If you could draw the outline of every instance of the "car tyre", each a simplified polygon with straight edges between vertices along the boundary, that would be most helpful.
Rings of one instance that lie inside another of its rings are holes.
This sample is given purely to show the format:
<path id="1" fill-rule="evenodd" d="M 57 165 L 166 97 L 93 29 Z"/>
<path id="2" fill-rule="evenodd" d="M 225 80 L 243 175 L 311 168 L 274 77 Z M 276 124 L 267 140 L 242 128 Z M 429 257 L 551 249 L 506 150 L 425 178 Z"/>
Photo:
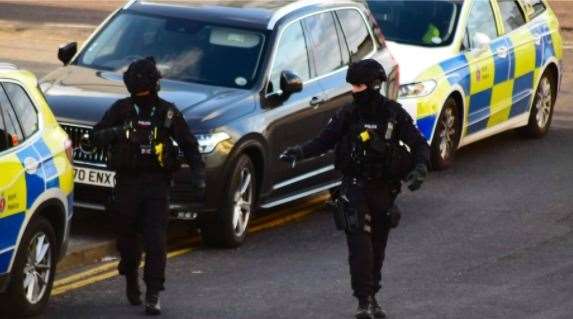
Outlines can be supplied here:
<path id="1" fill-rule="evenodd" d="M 2 300 L 0 312 L 5 313 L 13 317 L 23 317 L 32 316 L 40 314 L 45 307 L 50 297 L 56 269 L 56 238 L 54 230 L 50 223 L 46 219 L 39 217 L 35 217 L 30 223 L 23 236 L 12 268 L 10 285 L 7 290 L 1 298 Z"/>
<path id="2" fill-rule="evenodd" d="M 223 196 L 223 205 L 218 215 L 215 220 L 204 222 L 201 228 L 202 238 L 206 245 L 225 248 L 234 248 L 240 246 L 244 241 L 246 237 L 255 206 L 256 190 L 257 184 L 255 167 L 250 159 L 247 155 L 241 155 L 236 161 L 229 179 L 229 183 Z"/>
<path id="3" fill-rule="evenodd" d="M 459 144 L 461 133 L 460 116 L 456 101 L 453 97 L 449 97 L 446 101 L 440 115 L 431 145 L 431 167 L 435 170 L 444 170 L 452 166 Z"/>
<path id="4" fill-rule="evenodd" d="M 528 123 L 528 125 L 517 130 L 522 135 L 529 138 L 541 138 L 545 136 L 549 130 L 552 120 L 556 98 L 556 89 L 551 77 L 550 78 L 550 73 L 546 72 L 542 77 L 539 83 L 533 102 Z"/>

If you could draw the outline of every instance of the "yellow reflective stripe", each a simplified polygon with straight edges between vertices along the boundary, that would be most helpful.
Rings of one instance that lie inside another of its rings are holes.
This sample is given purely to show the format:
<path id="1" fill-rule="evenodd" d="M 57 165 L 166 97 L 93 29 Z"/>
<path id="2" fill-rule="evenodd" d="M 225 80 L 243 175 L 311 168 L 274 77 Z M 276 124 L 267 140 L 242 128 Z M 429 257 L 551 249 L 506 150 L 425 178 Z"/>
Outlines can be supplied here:
<path id="1" fill-rule="evenodd" d="M 514 82 L 513 80 L 509 80 L 494 86 L 492 90 L 491 106 L 490 111 L 490 117 L 487 126 L 488 128 L 504 122 L 508 120 L 510 115 L 512 105 L 513 86 Z"/>
<path id="2" fill-rule="evenodd" d="M 3 174 L 0 174 L 0 196 L 3 197 L 6 202 L 3 212 L 0 212 L 0 218 L 8 217 L 9 216 L 20 213 L 26 210 L 27 194 L 26 188 L 25 171 L 16 154 L 11 154 L 0 157 L 0 170 Z"/>
<path id="3" fill-rule="evenodd" d="M 563 58 L 563 40 L 562 36 L 560 32 L 560 27 L 559 22 L 557 18 L 552 11 L 551 14 L 549 14 L 546 22 L 549 28 L 556 58 L 560 60 Z"/>
<path id="4" fill-rule="evenodd" d="M 440 110 L 445 99 L 453 90 L 443 70 L 439 65 L 435 65 L 423 72 L 417 79 L 417 81 L 432 80 L 438 81 L 435 91 L 429 96 L 418 99 L 417 108 L 417 118 L 419 119 L 427 117 L 432 115 L 436 115 Z"/>
<path id="5" fill-rule="evenodd" d="M 514 61 L 515 65 L 515 74 L 514 78 L 518 78 L 535 70 L 536 52 L 535 39 L 533 35 L 530 30 L 526 28 L 522 28 L 520 31 L 512 34 L 509 37 L 510 42 L 513 47 L 515 57 Z"/>
<path id="6" fill-rule="evenodd" d="M 469 52 L 465 54 L 468 61 L 471 77 L 471 85 L 469 94 L 473 95 L 491 88 L 494 84 L 495 76 L 495 68 L 494 59 L 490 49 L 479 52 Z"/>

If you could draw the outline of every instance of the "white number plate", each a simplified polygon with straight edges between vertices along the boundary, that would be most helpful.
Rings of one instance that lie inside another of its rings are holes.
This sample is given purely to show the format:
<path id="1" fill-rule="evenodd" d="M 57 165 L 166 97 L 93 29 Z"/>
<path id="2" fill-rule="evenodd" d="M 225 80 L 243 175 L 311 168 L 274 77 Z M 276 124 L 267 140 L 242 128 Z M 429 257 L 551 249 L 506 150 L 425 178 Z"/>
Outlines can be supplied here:
<path id="1" fill-rule="evenodd" d="M 74 167 L 74 179 L 76 183 L 84 184 L 103 187 L 112 188 L 115 186 L 115 172 L 111 171 L 94 169 L 81 167 Z"/>

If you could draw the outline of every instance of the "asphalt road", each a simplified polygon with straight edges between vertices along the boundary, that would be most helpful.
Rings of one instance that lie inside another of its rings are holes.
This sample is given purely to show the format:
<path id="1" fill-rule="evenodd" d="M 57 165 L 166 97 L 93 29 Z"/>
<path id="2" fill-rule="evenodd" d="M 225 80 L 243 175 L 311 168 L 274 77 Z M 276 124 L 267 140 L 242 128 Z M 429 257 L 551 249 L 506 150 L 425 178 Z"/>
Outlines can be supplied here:
<path id="1" fill-rule="evenodd" d="M 383 299 L 391 318 L 571 318 L 573 311 L 573 214 L 572 204 L 573 110 L 567 107 L 571 103 L 570 80 L 567 76 L 550 135 L 540 140 L 526 140 L 510 132 L 470 146 L 462 150 L 453 169 L 433 174 L 421 192 L 404 194 L 399 201 L 405 213 L 401 227 L 391 234 L 384 275 Z M 255 235 L 240 249 L 228 251 L 200 249 L 189 254 L 169 260 L 167 291 L 163 294 L 164 318 L 351 318 L 355 305 L 349 287 L 349 276 L 346 264 L 347 253 L 343 235 L 335 231 L 328 212 L 319 211 L 306 221 Z M 44 318 L 140 318 L 143 310 L 127 306 L 123 296 L 123 281 L 118 277 L 52 298 Z"/>

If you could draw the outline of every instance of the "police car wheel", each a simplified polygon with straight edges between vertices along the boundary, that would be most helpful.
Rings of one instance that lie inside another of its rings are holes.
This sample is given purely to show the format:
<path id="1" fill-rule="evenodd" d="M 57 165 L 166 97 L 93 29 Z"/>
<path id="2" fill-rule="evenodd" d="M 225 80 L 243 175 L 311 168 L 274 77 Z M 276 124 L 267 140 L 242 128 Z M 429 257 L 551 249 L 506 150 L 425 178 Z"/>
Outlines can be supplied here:
<path id="1" fill-rule="evenodd" d="M 204 224 L 201 229 L 203 239 L 208 245 L 229 248 L 239 247 L 245 240 L 248 229 L 254 208 L 257 181 L 254 166 L 248 155 L 242 155 L 237 160 L 233 170 L 230 176 L 230 182 L 224 195 L 224 202 L 218 219 Z"/>
<path id="2" fill-rule="evenodd" d="M 3 298 L 2 303 L 8 307 L 1 310 L 15 316 L 32 316 L 40 313 L 47 303 L 50 296 L 55 274 L 56 260 L 55 248 L 56 238 L 53 228 L 49 222 L 43 218 L 36 216 L 30 223 L 22 238 L 11 273 L 11 281 L 6 294 L 6 300 Z"/>
<path id="3" fill-rule="evenodd" d="M 443 170 L 449 168 L 453 163 L 459 142 L 461 127 L 459 124 L 459 119 L 458 108 L 454 98 L 450 97 L 445 103 L 435 131 L 431 146 L 431 161 L 432 169 L 437 170 Z"/>
<path id="4" fill-rule="evenodd" d="M 534 97 L 529 120 L 528 125 L 520 129 L 519 132 L 526 137 L 535 138 L 540 138 L 546 135 L 552 122 L 552 119 L 555 101 L 555 89 L 550 74 L 546 72 L 541 79 Z"/>

